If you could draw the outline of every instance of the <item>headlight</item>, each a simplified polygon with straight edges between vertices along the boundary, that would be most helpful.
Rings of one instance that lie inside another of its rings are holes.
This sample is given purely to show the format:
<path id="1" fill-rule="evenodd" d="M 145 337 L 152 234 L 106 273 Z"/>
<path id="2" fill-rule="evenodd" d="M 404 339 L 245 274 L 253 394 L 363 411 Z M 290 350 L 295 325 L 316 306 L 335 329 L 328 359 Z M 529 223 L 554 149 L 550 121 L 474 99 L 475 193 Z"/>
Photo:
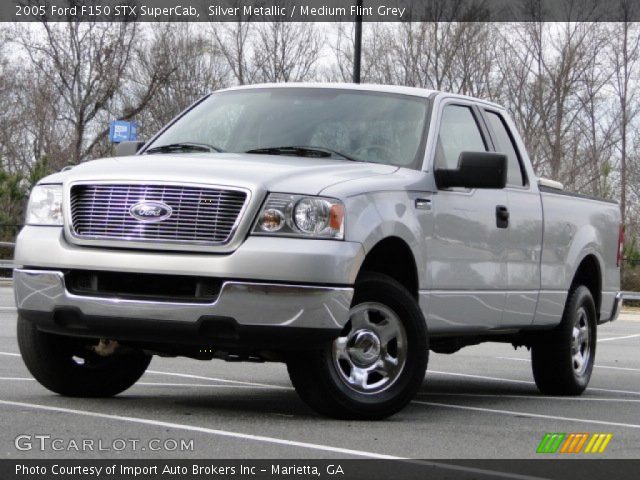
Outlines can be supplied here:
<path id="1" fill-rule="evenodd" d="M 29 200 L 26 217 L 26 223 L 30 225 L 52 225 L 63 226 L 62 205 L 62 185 L 38 185 L 33 188 Z"/>
<path id="2" fill-rule="evenodd" d="M 344 239 L 344 205 L 338 200 L 330 198 L 309 196 L 282 194 L 270 194 L 264 206 L 259 215 L 253 230 L 254 234 L 336 239 Z"/>

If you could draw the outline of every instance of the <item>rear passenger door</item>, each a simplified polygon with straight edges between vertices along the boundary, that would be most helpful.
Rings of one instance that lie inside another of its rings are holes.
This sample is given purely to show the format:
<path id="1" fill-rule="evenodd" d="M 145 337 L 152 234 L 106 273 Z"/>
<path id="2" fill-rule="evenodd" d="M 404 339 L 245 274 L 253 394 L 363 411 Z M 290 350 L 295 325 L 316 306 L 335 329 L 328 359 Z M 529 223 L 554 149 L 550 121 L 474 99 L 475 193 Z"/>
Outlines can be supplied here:
<path id="1" fill-rule="evenodd" d="M 507 230 L 497 226 L 496 208 L 507 204 L 507 193 L 501 189 L 487 189 L 439 188 L 432 201 L 433 235 L 426 243 L 429 275 L 432 287 L 428 293 L 427 312 L 427 321 L 431 333 L 466 331 L 474 330 L 479 331 L 497 328 L 501 322 L 506 297 L 507 281 L 506 251 L 507 243 Z M 459 156 L 462 151 L 491 151 L 493 146 L 479 109 L 472 103 L 457 98 L 443 102 L 438 110 L 436 133 L 436 148 L 433 164 L 434 169 L 442 168 L 457 169 Z"/>
<path id="2" fill-rule="evenodd" d="M 540 260 L 543 230 L 541 197 L 537 191 L 532 191 L 523 162 L 523 152 L 518 145 L 522 143 L 506 115 L 501 111 L 483 107 L 483 116 L 490 133 L 495 151 L 506 154 L 508 159 L 508 174 L 506 191 L 509 214 L 509 224 L 507 230 L 507 291 L 505 308 L 501 325 L 502 328 L 529 326 L 533 321 L 540 288 Z"/>

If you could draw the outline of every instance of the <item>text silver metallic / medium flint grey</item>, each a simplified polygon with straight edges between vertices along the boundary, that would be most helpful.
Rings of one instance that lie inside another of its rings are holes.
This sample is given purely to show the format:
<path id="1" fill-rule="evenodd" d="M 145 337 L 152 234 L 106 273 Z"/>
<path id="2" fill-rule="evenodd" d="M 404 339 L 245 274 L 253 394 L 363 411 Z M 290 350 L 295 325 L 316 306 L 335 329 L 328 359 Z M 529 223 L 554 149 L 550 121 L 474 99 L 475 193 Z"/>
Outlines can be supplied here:
<path id="1" fill-rule="evenodd" d="M 234 88 L 212 94 L 173 122 L 146 145 L 146 149 L 166 147 L 163 152 L 90 161 L 43 179 L 40 184 L 61 186 L 62 225 L 27 225 L 18 236 L 15 252 L 15 296 L 20 316 L 49 331 L 65 335 L 92 336 L 92 319 L 135 320 L 186 325 L 222 320 L 241 327 L 272 327 L 276 336 L 288 329 L 328 332 L 330 340 L 344 332 L 363 271 L 390 276 L 413 298 L 434 350 L 449 354 L 465 345 L 494 339 L 521 345 L 540 345 L 540 335 L 560 324 L 570 302 L 578 302 L 594 324 L 615 320 L 620 306 L 620 213 L 617 203 L 564 192 L 556 183 L 537 178 L 516 127 L 503 107 L 473 98 L 405 87 L 328 84 L 286 84 Z M 258 111 L 243 124 L 206 137 L 210 129 L 229 118 L 215 112 L 234 107 L 238 101 Z M 484 186 L 467 173 L 488 157 L 496 164 L 489 174 L 503 175 L 501 189 Z M 134 206 L 162 202 L 157 221 L 137 223 L 125 213 Z M 363 352 L 379 340 L 364 330 L 344 339 L 347 352 Z M 273 104 L 294 116 L 320 112 L 286 127 L 261 119 L 274 111 Z M 285 194 L 312 200 L 282 206 L 281 211 L 264 211 L 269 194 Z M 201 228 L 222 229 L 221 242 L 188 242 Z M 89 185 L 81 206 L 73 188 Z M 280 144 L 251 144 L 270 135 Z M 349 369 L 344 375 L 350 387 L 367 380 L 349 378 Z M 236 130 L 251 138 L 220 137 Z M 76 223 L 92 235 L 86 239 L 75 228 Z M 381 343 L 395 350 L 393 336 Z M 108 275 L 120 274 L 123 280 L 114 284 Z M 330 108 L 345 109 L 333 120 Z M 397 361 L 378 353 L 381 363 Z M 122 220 L 112 221 L 113 209 L 117 209 Z M 587 287 L 592 299 L 586 298 L 580 285 Z M 231 198 L 234 191 L 243 193 L 241 200 Z M 149 340 L 159 343 L 150 327 Z M 376 319 L 360 322 L 371 327 Z M 365 367 L 375 373 L 377 363 Z M 311 125 L 322 120 L 333 124 Z"/>

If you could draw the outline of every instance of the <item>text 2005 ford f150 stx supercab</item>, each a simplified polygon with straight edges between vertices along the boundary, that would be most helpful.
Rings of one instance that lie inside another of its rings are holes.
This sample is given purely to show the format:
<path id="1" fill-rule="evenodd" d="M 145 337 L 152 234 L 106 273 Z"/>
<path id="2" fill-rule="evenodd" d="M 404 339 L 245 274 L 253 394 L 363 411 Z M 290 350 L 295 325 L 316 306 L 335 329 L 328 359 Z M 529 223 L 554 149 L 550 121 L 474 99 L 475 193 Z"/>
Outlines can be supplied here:
<path id="1" fill-rule="evenodd" d="M 531 348 L 533 373 L 541 393 L 576 396 L 586 388 L 594 365 L 597 325 L 615 319 L 620 307 L 619 268 L 622 231 L 617 203 L 566 193 L 558 183 L 537 178 L 512 120 L 501 106 L 472 98 L 411 88 L 377 86 L 290 84 L 232 88 L 211 94 L 193 105 L 143 146 L 122 144 L 136 154 L 92 161 L 42 179 L 32 191 L 25 226 L 17 240 L 14 277 L 20 351 L 32 375 L 49 390 L 71 396 L 111 396 L 129 388 L 144 372 L 153 354 L 191 357 L 286 362 L 293 386 L 305 402 L 320 413 L 341 418 L 384 418 L 409 403 L 424 380 L 429 350 L 450 354 L 465 346 L 492 340 Z"/>

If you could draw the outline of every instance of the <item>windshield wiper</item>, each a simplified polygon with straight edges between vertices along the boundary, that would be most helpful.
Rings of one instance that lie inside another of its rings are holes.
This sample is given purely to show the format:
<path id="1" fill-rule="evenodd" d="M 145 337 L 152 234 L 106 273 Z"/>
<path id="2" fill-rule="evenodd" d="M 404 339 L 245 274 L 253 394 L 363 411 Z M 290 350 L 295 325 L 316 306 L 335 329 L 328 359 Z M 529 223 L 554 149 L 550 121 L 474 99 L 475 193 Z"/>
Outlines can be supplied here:
<path id="1" fill-rule="evenodd" d="M 252 149 L 243 153 L 256 154 L 281 155 L 293 155 L 303 157 L 325 158 L 335 156 L 351 161 L 363 161 L 361 160 L 338 151 L 323 147 L 315 146 L 282 146 L 278 147 L 268 147 Z"/>
<path id="2" fill-rule="evenodd" d="M 222 153 L 224 150 L 208 144 L 191 142 L 183 142 L 181 143 L 176 143 L 158 146 L 149 149 L 144 152 L 145 154 L 160 153 L 168 153 L 176 151 L 210 152 L 217 152 Z"/>

